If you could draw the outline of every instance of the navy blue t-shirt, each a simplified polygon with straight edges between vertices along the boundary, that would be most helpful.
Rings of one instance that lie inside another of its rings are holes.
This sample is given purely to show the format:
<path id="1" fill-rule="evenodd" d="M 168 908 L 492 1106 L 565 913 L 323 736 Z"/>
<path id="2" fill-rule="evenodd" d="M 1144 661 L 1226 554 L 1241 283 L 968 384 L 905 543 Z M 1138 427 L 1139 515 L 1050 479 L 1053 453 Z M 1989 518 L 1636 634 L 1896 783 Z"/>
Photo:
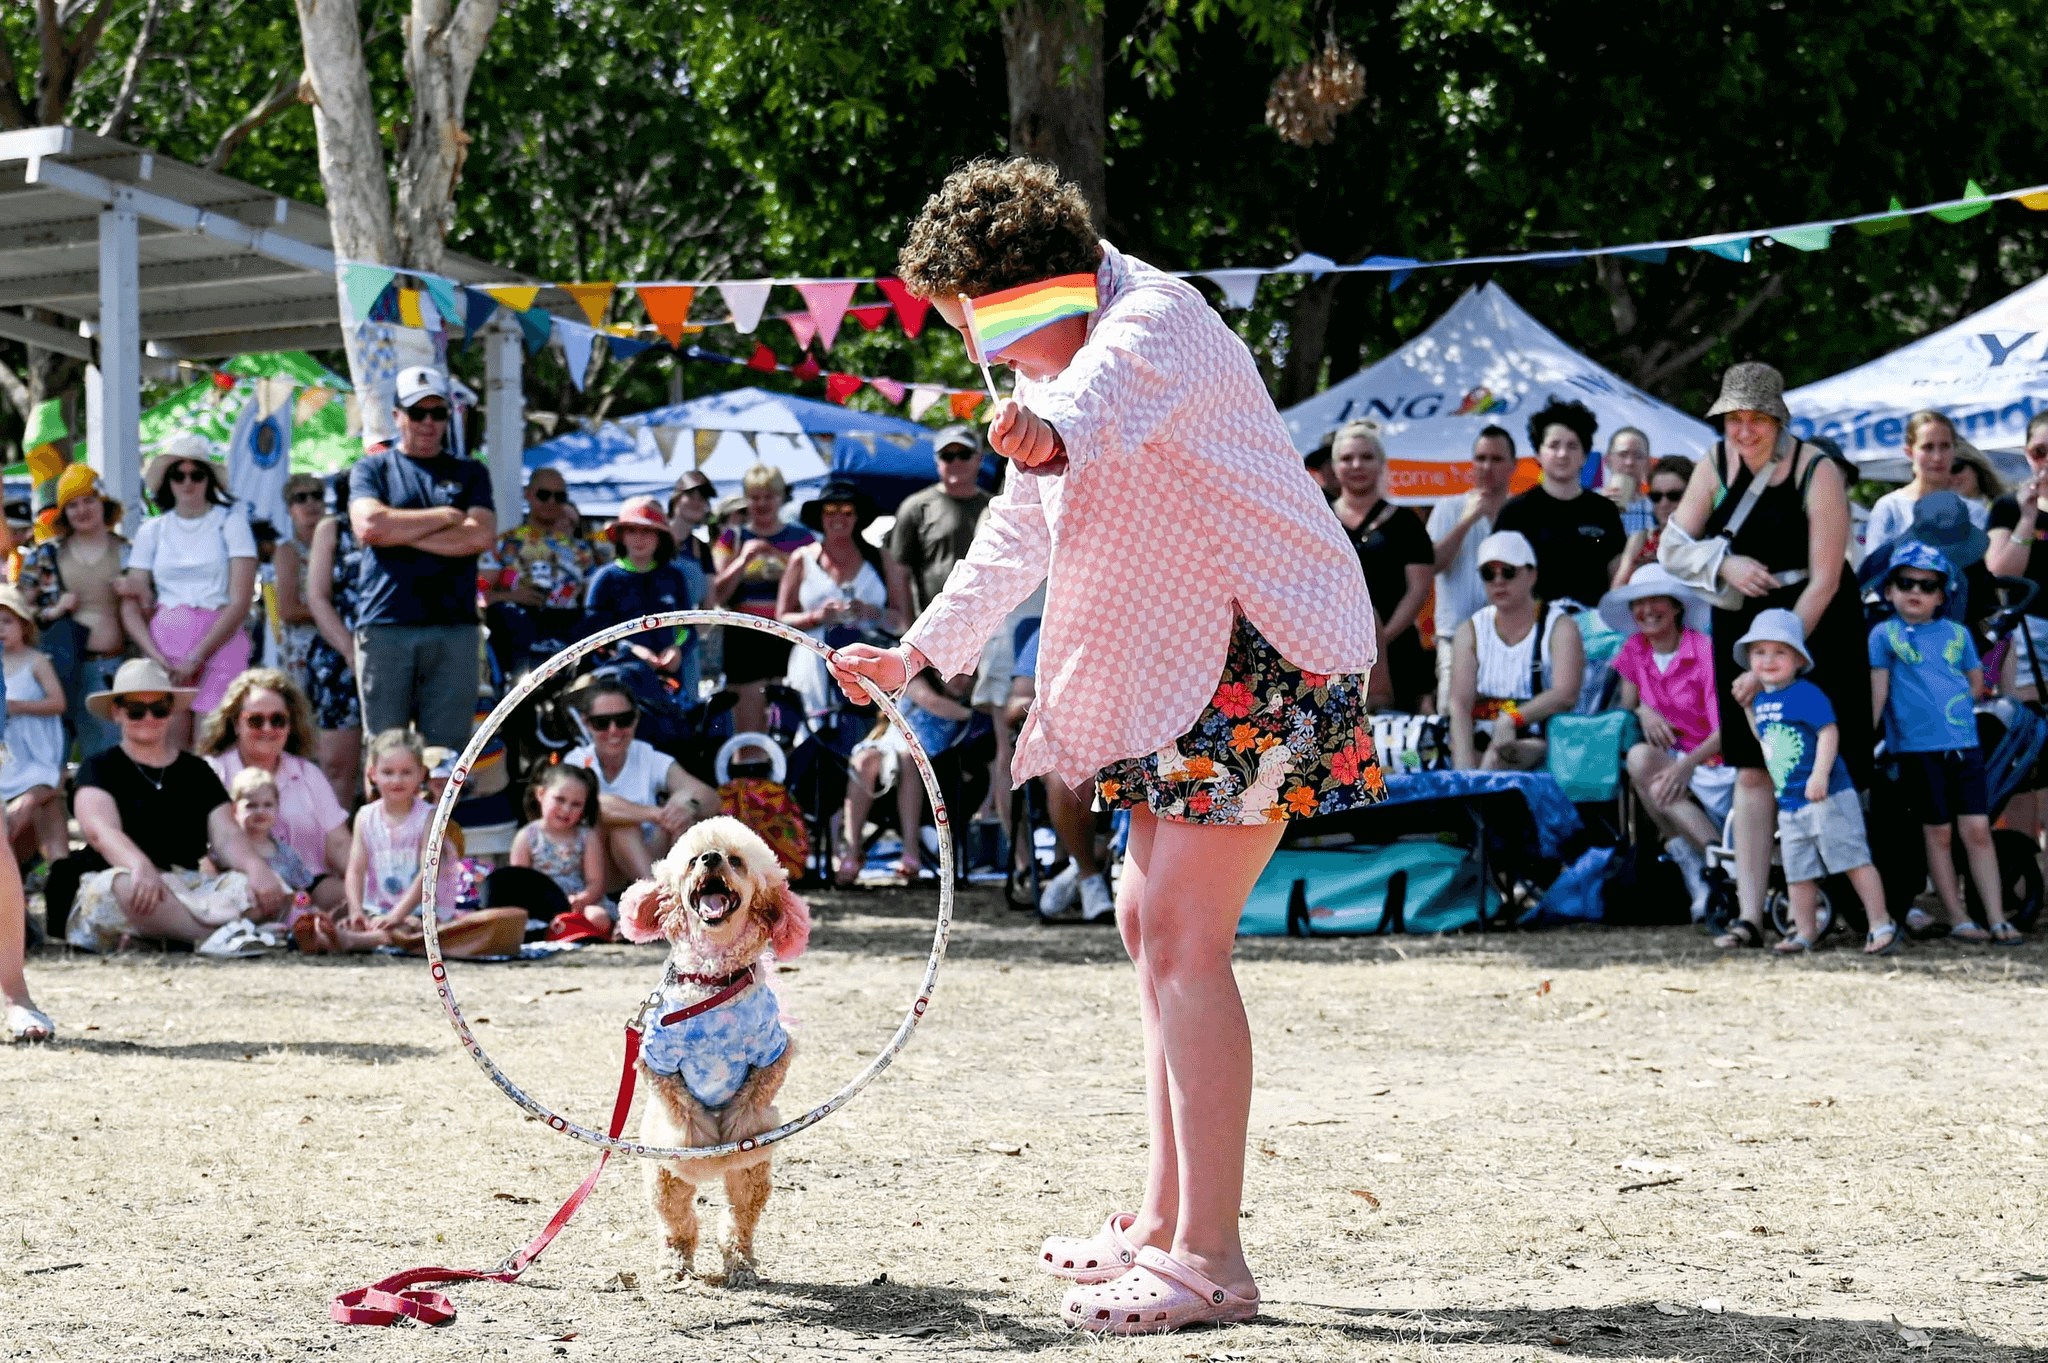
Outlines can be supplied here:
<path id="1" fill-rule="evenodd" d="M 695 604 L 684 570 L 673 560 L 638 572 L 622 559 L 604 566 L 590 579 L 580 636 L 586 638 L 602 629 L 649 614 L 693 608 Z M 684 627 L 672 627 L 666 630 L 649 630 L 628 639 L 658 653 L 672 644 L 689 645 L 689 631 Z"/>
<path id="2" fill-rule="evenodd" d="M 477 556 L 447 557 L 408 546 L 364 547 L 358 581 L 357 625 L 453 625 L 477 623 Z M 488 469 L 480 462 L 444 454 L 421 461 L 391 448 L 360 460 L 352 469 L 349 482 L 349 503 L 372 498 L 397 511 L 451 506 L 461 510 L 495 510 Z"/>

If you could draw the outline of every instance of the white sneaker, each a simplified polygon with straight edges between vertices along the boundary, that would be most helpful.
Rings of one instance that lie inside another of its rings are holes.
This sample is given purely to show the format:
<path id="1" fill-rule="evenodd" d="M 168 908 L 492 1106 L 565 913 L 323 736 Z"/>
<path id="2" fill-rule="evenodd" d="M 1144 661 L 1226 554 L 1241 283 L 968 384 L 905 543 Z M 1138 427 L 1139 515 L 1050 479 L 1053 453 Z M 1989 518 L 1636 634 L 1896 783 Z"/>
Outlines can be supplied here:
<path id="1" fill-rule="evenodd" d="M 1062 871 L 1042 886 L 1038 906 L 1040 916 L 1046 918 L 1060 917 L 1075 903 L 1080 891 L 1080 877 L 1077 864 L 1070 859 Z"/>
<path id="2" fill-rule="evenodd" d="M 1080 894 L 1083 922 L 1095 922 L 1114 915 L 1115 909 L 1114 897 L 1106 877 L 1102 873 L 1080 880 Z"/>
<path id="3" fill-rule="evenodd" d="M 237 919 L 224 924 L 193 949 L 198 954 L 215 958 L 243 958 L 263 955 L 267 949 L 255 926 L 246 919 Z"/>

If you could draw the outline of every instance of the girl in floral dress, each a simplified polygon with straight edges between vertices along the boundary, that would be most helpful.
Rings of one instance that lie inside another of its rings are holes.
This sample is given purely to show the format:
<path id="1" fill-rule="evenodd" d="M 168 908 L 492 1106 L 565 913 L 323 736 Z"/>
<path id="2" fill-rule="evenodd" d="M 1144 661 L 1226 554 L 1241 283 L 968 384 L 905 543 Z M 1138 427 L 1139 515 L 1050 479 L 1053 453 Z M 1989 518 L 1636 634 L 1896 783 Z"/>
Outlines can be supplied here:
<path id="1" fill-rule="evenodd" d="M 990 356 L 1019 375 L 1015 398 L 997 407 L 989 443 L 1013 463 L 1005 492 L 985 512 L 970 552 L 897 650 L 851 645 L 834 656 L 842 686 L 859 701 L 857 675 L 893 692 L 926 665 L 945 677 L 968 671 L 1009 611 L 1045 582 L 1037 697 L 1017 742 L 1013 778 L 1052 775 L 1132 814 L 1117 904 L 1119 927 L 1137 969 L 1151 1143 L 1143 1199 L 1088 1238 L 1048 1240 L 1041 1266 L 1072 1281 L 1061 1320 L 1105 1334 L 1150 1332 L 1254 1317 L 1259 1296 L 1238 1235 L 1252 1068 L 1249 1030 L 1230 964 L 1237 919 L 1289 819 L 1362 807 L 1384 797 L 1362 697 L 1375 654 L 1374 615 L 1356 553 L 1291 443 L 1248 350 L 1196 290 L 1097 239 L 1083 198 L 1050 167 L 1023 158 L 975 163 L 953 174 L 926 204 L 898 261 L 901 278 L 965 335 L 968 299 L 990 309 L 1023 297 L 1048 306 Z"/>

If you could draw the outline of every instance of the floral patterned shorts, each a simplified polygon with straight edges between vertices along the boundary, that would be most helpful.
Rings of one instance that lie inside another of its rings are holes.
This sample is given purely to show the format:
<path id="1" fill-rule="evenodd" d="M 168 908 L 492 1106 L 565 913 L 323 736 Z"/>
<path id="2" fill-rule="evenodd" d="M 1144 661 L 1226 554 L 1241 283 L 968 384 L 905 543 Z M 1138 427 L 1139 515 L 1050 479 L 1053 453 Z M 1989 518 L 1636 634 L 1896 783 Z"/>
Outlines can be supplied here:
<path id="1" fill-rule="evenodd" d="M 1342 812 L 1380 802 L 1387 794 L 1371 738 L 1363 674 L 1310 675 L 1292 665 L 1240 614 L 1236 622 L 1217 692 L 1188 732 L 1151 755 L 1113 762 L 1097 773 L 1096 790 L 1104 808 L 1146 806 L 1158 817 L 1199 824 L 1250 825 Z"/>

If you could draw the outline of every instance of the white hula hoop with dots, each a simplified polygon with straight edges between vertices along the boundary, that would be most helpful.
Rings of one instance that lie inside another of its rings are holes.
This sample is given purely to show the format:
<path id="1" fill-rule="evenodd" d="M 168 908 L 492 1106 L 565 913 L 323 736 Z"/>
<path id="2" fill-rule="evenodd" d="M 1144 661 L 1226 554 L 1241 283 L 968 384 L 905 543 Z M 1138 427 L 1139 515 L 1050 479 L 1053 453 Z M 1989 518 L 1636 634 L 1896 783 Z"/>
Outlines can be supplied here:
<path id="1" fill-rule="evenodd" d="M 519 682 L 494 708 L 463 749 L 447 785 L 447 794 L 435 807 L 422 860 L 423 901 L 421 918 L 431 976 L 460 1043 L 495 1085 L 515 1103 L 554 1130 L 591 1145 L 631 1155 L 662 1159 L 702 1159 L 749 1151 L 783 1139 L 814 1124 L 841 1107 L 892 1064 L 927 1011 L 948 938 L 953 904 L 954 857 L 947 813 L 930 758 L 892 700 L 869 680 L 860 679 L 870 698 L 905 739 L 909 756 L 920 772 L 939 832 L 938 913 L 933 945 L 916 994 L 895 1033 L 870 1064 L 834 1096 L 789 1122 L 744 1140 L 702 1147 L 660 1147 L 616 1138 L 564 1118 L 520 1089 L 492 1060 L 474 1034 L 457 1001 L 439 946 L 436 895 L 441 845 L 452 810 L 478 756 L 514 708 L 585 655 L 645 630 L 677 626 L 703 627 L 716 625 L 757 629 L 828 656 L 830 651 L 817 640 L 778 621 L 726 611 L 689 610 L 652 614 L 608 628 L 561 651 Z"/>

